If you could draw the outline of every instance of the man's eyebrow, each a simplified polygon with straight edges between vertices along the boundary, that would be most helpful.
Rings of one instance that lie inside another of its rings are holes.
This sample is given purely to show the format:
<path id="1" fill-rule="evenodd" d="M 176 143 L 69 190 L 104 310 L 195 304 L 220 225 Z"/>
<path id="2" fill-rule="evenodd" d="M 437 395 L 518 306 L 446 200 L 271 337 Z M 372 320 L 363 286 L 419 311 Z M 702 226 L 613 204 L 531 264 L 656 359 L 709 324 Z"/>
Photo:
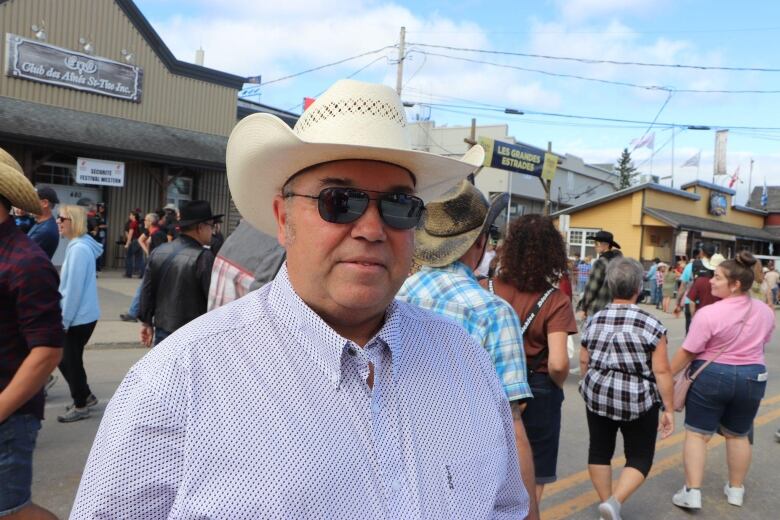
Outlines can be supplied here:
<path id="1" fill-rule="evenodd" d="M 355 182 L 350 179 L 331 177 L 327 177 L 319 180 L 319 188 L 321 189 L 327 187 L 354 187 L 360 189 L 356 186 Z M 401 193 L 410 194 L 414 192 L 414 188 L 403 185 L 393 185 L 381 191 L 384 193 Z M 366 190 L 367 191 L 373 191 L 371 190 Z"/>

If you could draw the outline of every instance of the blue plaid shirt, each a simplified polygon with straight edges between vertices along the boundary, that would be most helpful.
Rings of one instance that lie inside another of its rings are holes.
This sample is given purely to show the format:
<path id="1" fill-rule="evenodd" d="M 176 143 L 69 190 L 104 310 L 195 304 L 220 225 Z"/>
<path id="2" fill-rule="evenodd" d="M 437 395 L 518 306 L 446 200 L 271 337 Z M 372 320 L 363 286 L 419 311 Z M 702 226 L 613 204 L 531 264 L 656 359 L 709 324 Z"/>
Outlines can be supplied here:
<path id="1" fill-rule="evenodd" d="M 428 309 L 452 319 L 462 326 L 491 356 L 498 375 L 509 400 L 533 398 L 527 382 L 525 357 L 520 323 L 516 313 L 510 305 L 500 298 L 482 288 L 471 270 L 462 262 L 456 262 L 448 266 L 439 268 L 424 267 L 406 280 L 396 297 L 409 303 Z"/>

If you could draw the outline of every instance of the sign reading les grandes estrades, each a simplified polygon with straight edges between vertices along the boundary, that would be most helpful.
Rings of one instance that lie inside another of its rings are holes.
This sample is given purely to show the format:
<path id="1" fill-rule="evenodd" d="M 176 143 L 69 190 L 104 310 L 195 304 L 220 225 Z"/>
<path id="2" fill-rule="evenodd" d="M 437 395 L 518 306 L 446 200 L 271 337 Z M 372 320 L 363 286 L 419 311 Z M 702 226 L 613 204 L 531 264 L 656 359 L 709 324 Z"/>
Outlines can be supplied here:
<path id="1" fill-rule="evenodd" d="M 6 74 L 11 77 L 55 85 L 118 98 L 134 102 L 141 102 L 143 70 L 135 66 L 77 52 L 38 41 L 7 33 L 6 38 Z"/>
<path id="2" fill-rule="evenodd" d="M 548 153 L 541 149 L 521 144 L 508 143 L 488 138 L 480 138 L 479 142 L 485 149 L 485 155 L 484 166 L 526 174 L 538 177 L 552 178 L 557 164 L 557 156 Z M 546 161 L 548 164 L 547 171 L 543 174 Z"/>

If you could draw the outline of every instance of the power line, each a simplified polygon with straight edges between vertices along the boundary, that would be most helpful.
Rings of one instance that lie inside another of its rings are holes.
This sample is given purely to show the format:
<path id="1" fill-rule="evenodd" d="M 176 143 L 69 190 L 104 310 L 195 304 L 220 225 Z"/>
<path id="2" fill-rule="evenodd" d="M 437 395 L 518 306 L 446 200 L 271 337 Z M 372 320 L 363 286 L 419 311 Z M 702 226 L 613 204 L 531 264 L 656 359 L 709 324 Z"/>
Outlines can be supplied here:
<path id="1" fill-rule="evenodd" d="M 285 76 L 261 83 L 261 86 L 279 82 L 313 72 L 344 63 L 366 56 L 372 55 L 393 48 L 397 47 L 397 45 L 389 45 L 378 49 L 370 51 L 333 62 L 309 69 Z"/>
<path id="2" fill-rule="evenodd" d="M 758 27 L 754 28 L 733 28 L 711 29 L 690 29 L 647 31 L 538 31 L 534 31 L 534 34 L 568 35 L 581 34 L 616 35 L 620 35 L 685 34 L 710 33 L 749 32 L 756 32 L 779 31 L 780 27 Z M 521 34 L 526 35 L 530 32 L 526 30 L 524 31 L 407 31 L 407 34 L 456 34 L 460 35 L 469 34 Z"/>
<path id="3" fill-rule="evenodd" d="M 386 56 L 379 56 L 367 64 L 357 70 L 346 77 L 346 79 L 350 79 L 379 61 L 384 59 L 389 62 L 389 58 Z M 303 101 L 286 110 L 289 112 L 293 110 L 303 106 Z M 327 88 L 318 93 L 314 97 L 315 99 L 322 95 L 330 86 L 327 87 Z"/>
<path id="4" fill-rule="evenodd" d="M 420 43 L 409 43 L 408 46 L 414 46 L 475 53 L 501 55 L 525 57 L 541 59 L 568 61 L 590 64 L 603 64 L 637 66 L 663 68 L 708 70 L 731 71 L 774 72 L 780 72 L 779 68 L 732 67 L 678 64 L 669 64 L 627 61 L 597 59 L 547 55 L 506 51 L 489 50 Z"/>
<path id="5" fill-rule="evenodd" d="M 456 56 L 419 50 L 411 50 L 410 53 L 420 53 L 452 60 L 481 64 L 504 68 L 529 72 L 555 77 L 567 78 L 625 87 L 636 88 L 645 90 L 682 93 L 732 94 L 780 94 L 780 90 L 715 90 L 693 89 L 681 89 L 664 86 L 654 85 L 645 85 L 583 76 L 574 74 L 556 73 L 539 69 L 535 69 L 524 67 Z"/>
<path id="6" fill-rule="evenodd" d="M 478 111 L 499 112 L 510 114 L 515 113 L 519 115 L 527 114 L 572 119 L 637 124 L 646 126 L 651 123 L 648 121 L 614 118 L 568 114 L 527 110 L 520 110 L 508 108 L 493 108 L 485 106 L 474 106 L 426 102 L 418 102 L 417 104 L 435 107 L 453 108 Z M 688 124 L 657 122 L 653 125 L 657 127 L 662 126 L 668 128 L 683 128 L 687 129 L 690 126 L 705 126 L 715 130 L 721 129 L 744 130 L 780 131 L 780 127 L 765 127 L 751 126 L 703 124 Z"/>

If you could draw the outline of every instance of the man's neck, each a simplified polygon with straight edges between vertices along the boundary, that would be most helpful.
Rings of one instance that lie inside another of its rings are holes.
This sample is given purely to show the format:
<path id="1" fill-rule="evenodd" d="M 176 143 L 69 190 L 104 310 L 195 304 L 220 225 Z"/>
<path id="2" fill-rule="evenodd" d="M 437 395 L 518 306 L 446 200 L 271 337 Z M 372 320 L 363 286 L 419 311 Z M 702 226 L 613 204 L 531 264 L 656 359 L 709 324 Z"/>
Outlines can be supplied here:
<path id="1" fill-rule="evenodd" d="M 40 215 L 36 217 L 36 223 L 40 223 L 44 222 L 52 217 L 52 214 L 50 210 L 45 210 L 47 211 L 43 211 Z"/>
<path id="2" fill-rule="evenodd" d="M 6 222 L 10 217 L 9 213 L 3 208 L 1 209 L 0 210 L 0 224 L 2 224 Z"/>
<path id="3" fill-rule="evenodd" d="M 181 236 L 186 236 L 194 240 L 200 244 L 200 245 L 204 245 L 202 241 L 198 238 L 195 232 L 183 232 L 182 231 Z"/>

